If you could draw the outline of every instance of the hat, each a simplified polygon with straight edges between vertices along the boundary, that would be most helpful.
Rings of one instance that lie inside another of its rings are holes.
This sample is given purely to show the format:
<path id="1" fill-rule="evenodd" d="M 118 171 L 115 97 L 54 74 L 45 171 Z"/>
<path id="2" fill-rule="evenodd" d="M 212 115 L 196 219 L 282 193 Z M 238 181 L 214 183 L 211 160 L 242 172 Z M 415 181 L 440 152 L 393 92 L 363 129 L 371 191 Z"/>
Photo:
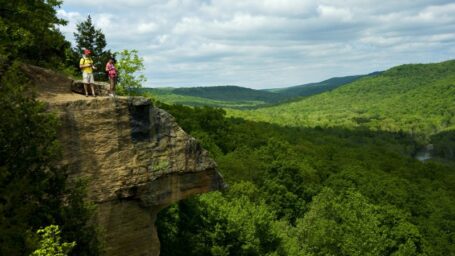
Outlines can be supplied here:
<path id="1" fill-rule="evenodd" d="M 83 54 L 84 52 L 84 55 L 92 54 L 90 53 L 92 52 L 88 49 L 84 49 Z"/>

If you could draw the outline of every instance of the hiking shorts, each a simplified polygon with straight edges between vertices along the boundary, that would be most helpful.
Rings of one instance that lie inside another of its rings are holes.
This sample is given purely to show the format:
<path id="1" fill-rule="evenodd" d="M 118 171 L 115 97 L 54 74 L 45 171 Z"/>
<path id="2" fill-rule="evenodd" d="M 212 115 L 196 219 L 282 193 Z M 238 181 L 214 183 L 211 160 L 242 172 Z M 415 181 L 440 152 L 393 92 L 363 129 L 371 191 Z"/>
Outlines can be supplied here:
<path id="1" fill-rule="evenodd" d="M 89 84 L 93 84 L 94 82 L 94 78 L 93 73 L 89 73 L 83 72 L 83 83 Z"/>

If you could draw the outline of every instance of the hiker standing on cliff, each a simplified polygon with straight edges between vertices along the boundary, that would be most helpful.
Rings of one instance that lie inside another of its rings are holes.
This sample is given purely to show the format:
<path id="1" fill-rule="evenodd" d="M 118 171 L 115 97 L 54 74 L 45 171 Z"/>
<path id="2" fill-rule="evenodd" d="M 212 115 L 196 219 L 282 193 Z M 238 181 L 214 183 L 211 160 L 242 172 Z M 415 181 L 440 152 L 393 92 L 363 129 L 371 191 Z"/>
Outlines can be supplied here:
<path id="1" fill-rule="evenodd" d="M 105 69 L 108 75 L 110 84 L 109 96 L 114 96 L 115 94 L 115 88 L 117 75 L 117 71 L 114 65 L 115 61 L 115 60 L 112 56 L 107 63 Z"/>
<path id="2" fill-rule="evenodd" d="M 91 52 L 90 50 L 86 49 L 84 49 L 83 56 L 80 61 L 79 65 L 82 71 L 83 79 L 84 86 L 85 96 L 88 97 L 88 93 L 87 89 L 88 85 L 90 85 L 92 93 L 93 96 L 96 97 L 94 85 L 94 81 L 93 70 L 95 70 L 96 69 L 94 65 L 93 66 L 93 61 L 90 56 Z"/>

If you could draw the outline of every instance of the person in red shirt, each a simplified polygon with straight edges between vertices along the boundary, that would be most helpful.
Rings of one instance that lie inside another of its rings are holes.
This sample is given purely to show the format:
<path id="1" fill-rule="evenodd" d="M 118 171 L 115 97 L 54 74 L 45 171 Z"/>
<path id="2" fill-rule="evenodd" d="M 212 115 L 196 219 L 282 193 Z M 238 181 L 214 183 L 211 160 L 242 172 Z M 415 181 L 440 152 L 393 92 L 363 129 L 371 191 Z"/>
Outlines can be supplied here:
<path id="1" fill-rule="evenodd" d="M 115 59 L 111 57 L 107 63 L 106 65 L 106 69 L 105 69 L 108 75 L 110 84 L 109 96 L 114 96 L 115 94 L 115 90 L 117 74 L 117 71 L 114 64 L 115 63 Z"/>

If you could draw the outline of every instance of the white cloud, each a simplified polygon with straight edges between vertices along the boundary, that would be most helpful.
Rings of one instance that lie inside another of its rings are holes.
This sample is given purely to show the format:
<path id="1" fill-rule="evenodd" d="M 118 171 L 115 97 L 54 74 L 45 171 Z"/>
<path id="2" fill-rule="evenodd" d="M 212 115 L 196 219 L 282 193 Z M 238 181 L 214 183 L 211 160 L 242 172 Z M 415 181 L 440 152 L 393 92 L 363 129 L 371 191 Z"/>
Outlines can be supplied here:
<path id="1" fill-rule="evenodd" d="M 140 33 L 150 33 L 158 30 L 158 24 L 157 24 L 153 22 L 142 22 L 144 23 L 139 23 L 137 27 L 137 31 Z"/>
<path id="2" fill-rule="evenodd" d="M 69 37 L 68 39 L 71 40 L 72 36 L 72 33 L 76 31 L 76 25 L 77 21 L 82 19 L 82 16 L 77 12 L 68 12 L 64 10 L 61 9 L 57 11 L 57 16 L 64 19 L 68 21 L 68 25 L 59 27 L 60 31 L 61 31 Z"/>
<path id="3" fill-rule="evenodd" d="M 350 10 L 346 8 L 340 8 L 332 6 L 325 5 L 321 5 L 319 6 L 318 7 L 318 11 L 321 17 L 324 18 L 333 19 L 344 22 L 353 20 L 352 19 L 352 15 L 353 16 Z"/>
<path id="4" fill-rule="evenodd" d="M 168 1 L 144 0 L 122 1 L 118 0 L 66 0 L 57 15 L 69 21 L 69 25 L 60 29 L 71 41 L 76 23 L 83 20 L 90 14 L 96 27 L 102 29 L 106 36 L 109 48 L 114 50 L 127 49 L 137 49 L 144 58 L 150 86 L 212 85 L 233 84 L 250 87 L 279 87 L 316 81 L 336 76 L 366 73 L 405 63 L 436 61 L 452 58 L 455 51 L 455 4 L 448 0 L 403 0 L 399 1 L 353 0 L 338 1 L 322 0 L 173 0 Z"/>

